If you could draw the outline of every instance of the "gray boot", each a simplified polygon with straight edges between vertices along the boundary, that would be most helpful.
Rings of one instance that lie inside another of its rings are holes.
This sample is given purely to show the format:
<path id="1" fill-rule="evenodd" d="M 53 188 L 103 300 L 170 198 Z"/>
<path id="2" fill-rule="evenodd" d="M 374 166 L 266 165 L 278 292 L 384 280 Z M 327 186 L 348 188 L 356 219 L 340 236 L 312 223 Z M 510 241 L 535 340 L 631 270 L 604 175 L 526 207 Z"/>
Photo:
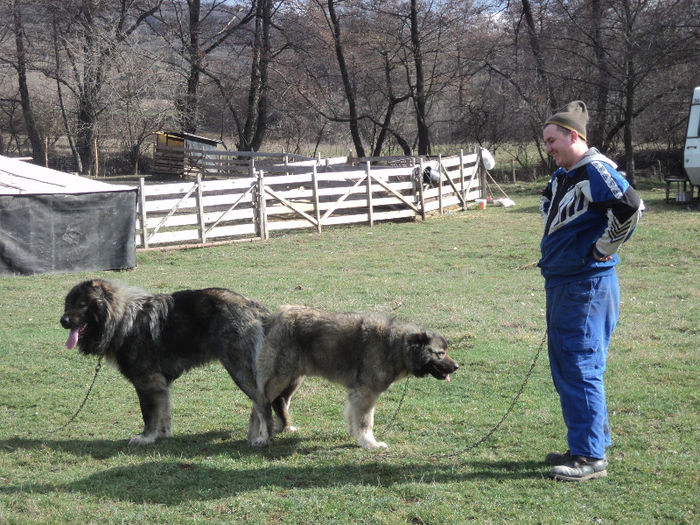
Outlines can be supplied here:
<path id="1" fill-rule="evenodd" d="M 606 468 L 608 463 L 606 459 L 590 458 L 579 456 L 572 456 L 569 460 L 563 464 L 555 466 L 550 470 L 550 477 L 556 480 L 565 481 L 583 481 L 607 476 Z"/>

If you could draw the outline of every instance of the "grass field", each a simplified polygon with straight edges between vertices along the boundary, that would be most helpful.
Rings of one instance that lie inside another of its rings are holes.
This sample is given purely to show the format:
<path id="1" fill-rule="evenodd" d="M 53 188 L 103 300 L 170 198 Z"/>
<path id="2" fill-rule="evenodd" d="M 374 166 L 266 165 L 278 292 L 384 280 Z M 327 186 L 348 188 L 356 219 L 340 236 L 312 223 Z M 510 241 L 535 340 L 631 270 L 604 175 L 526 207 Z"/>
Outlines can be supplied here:
<path id="1" fill-rule="evenodd" d="M 698 461 L 700 272 L 700 213 L 676 204 L 664 204 L 663 192 L 649 184 L 641 191 L 649 209 L 633 238 L 623 248 L 618 270 L 622 293 L 621 317 L 610 350 L 606 385 L 614 445 L 610 450 L 609 477 L 577 485 L 548 480 L 545 453 L 566 448 L 558 402 L 549 374 L 546 352 L 542 354 L 516 407 L 487 443 L 468 449 L 500 420 L 520 387 L 539 346 L 545 328 L 543 283 L 536 266 L 541 229 L 535 186 L 506 186 L 517 207 L 458 212 L 423 222 L 383 224 L 286 235 L 263 242 L 184 251 L 138 253 L 136 270 L 120 273 L 101 272 L 0 278 L 0 523 L 363 523 L 367 524 L 520 523 L 700 523 Z M 127 439 L 142 430 L 135 390 L 111 367 L 102 368 L 84 411 L 64 431 L 48 433 L 68 420 L 80 403 L 94 374 L 95 360 L 65 349 L 66 332 L 59 324 L 65 294 L 79 279 L 101 276 L 158 292 L 215 285 L 229 287 L 269 305 L 300 303 L 336 310 L 380 310 L 422 323 L 443 333 L 461 367 L 448 384 L 430 378 L 410 380 L 402 405 L 403 382 L 397 383 L 378 400 L 375 434 L 390 445 L 387 451 L 363 451 L 345 432 L 342 389 L 316 379 L 308 379 L 291 406 L 298 433 L 280 435 L 270 450 L 251 450 L 245 439 L 250 404 L 218 364 L 197 369 L 174 383 L 172 439 L 143 448 L 128 448 Z"/>

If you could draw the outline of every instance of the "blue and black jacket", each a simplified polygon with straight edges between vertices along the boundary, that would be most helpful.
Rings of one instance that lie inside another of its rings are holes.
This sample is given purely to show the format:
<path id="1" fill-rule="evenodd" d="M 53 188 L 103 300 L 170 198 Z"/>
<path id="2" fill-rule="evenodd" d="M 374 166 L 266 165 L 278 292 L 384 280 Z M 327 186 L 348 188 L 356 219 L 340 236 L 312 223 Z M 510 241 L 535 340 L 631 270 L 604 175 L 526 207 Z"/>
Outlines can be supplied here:
<path id="1" fill-rule="evenodd" d="M 617 164 L 591 147 L 581 160 L 568 171 L 563 168 L 556 170 L 541 197 L 540 211 L 545 224 L 544 234 L 540 244 L 541 258 L 538 264 L 548 287 L 612 271 L 619 261 L 617 250 L 632 234 L 640 220 L 644 205 L 637 193 L 616 169 Z M 594 249 L 599 257 L 613 255 L 612 259 L 602 263 L 593 258 Z"/>

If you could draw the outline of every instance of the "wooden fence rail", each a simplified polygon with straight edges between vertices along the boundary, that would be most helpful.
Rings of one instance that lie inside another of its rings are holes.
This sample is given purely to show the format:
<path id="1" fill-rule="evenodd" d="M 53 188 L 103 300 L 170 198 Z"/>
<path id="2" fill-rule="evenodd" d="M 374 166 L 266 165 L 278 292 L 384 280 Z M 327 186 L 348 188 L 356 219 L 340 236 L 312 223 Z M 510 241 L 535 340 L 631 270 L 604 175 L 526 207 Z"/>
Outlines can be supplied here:
<path id="1" fill-rule="evenodd" d="M 140 178 L 139 201 L 136 228 L 136 246 L 143 249 L 156 246 L 200 244 L 227 240 L 268 238 L 271 232 L 295 229 L 313 229 L 320 233 L 327 226 L 357 223 L 373 224 L 379 221 L 404 220 L 419 217 L 424 218 L 431 212 L 444 213 L 445 208 L 459 206 L 466 209 L 467 203 L 482 196 L 483 181 L 478 154 L 461 154 L 429 160 L 413 160 L 405 166 L 379 166 L 368 161 L 356 166 L 320 162 L 321 166 L 291 166 L 282 174 L 276 165 L 258 169 L 250 162 L 248 176 L 217 180 L 203 180 L 199 173 L 193 181 L 147 185 Z"/>

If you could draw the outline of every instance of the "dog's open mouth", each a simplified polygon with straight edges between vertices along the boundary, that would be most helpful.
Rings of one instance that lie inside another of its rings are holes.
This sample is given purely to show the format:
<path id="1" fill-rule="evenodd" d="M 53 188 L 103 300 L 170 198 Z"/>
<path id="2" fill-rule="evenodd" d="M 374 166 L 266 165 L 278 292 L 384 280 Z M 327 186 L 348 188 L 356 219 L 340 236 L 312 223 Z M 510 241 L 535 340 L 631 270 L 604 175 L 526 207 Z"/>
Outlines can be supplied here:
<path id="1" fill-rule="evenodd" d="M 439 367 L 435 365 L 434 365 L 430 367 L 429 373 L 435 378 L 439 380 L 444 380 L 448 382 L 450 382 L 450 377 L 449 373 L 444 371 Z"/>
<path id="2" fill-rule="evenodd" d="M 66 342 L 66 347 L 71 350 L 76 346 L 78 342 L 80 337 L 84 332 L 86 328 L 86 325 L 79 326 L 81 327 L 71 329 L 68 338 Z"/>
<path id="3" fill-rule="evenodd" d="M 457 364 L 451 365 L 447 363 L 438 362 L 434 362 L 429 365 L 428 372 L 435 378 L 439 380 L 444 380 L 450 383 L 450 373 L 454 372 L 459 368 Z"/>

